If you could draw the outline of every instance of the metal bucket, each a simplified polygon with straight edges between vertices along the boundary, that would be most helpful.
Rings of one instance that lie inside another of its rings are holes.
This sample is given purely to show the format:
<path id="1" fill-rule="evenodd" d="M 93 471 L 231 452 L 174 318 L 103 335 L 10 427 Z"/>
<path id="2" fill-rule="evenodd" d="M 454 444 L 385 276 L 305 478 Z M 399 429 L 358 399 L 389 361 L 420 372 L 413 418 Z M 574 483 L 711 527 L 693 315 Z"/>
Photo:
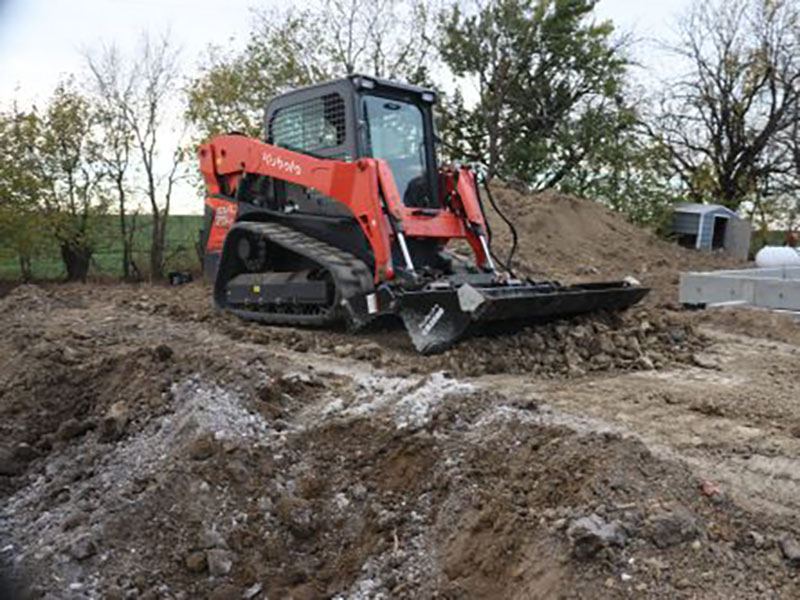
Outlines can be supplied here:
<path id="1" fill-rule="evenodd" d="M 464 337 L 482 333 L 505 326 L 513 327 L 550 321 L 598 311 L 619 311 L 638 303 L 650 290 L 624 282 L 596 283 L 568 286 L 547 282 L 500 286 L 480 287 L 464 284 L 456 289 L 433 289 L 404 292 L 399 299 L 399 313 L 416 349 L 425 355 L 442 352 Z"/>

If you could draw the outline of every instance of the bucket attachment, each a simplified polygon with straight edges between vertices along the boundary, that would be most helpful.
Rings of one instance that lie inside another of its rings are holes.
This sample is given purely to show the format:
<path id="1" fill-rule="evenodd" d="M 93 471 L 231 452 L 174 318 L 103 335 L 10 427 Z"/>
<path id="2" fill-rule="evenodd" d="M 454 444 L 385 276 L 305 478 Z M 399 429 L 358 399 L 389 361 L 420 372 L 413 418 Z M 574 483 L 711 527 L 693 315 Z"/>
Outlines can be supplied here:
<path id="1" fill-rule="evenodd" d="M 485 333 L 493 327 L 516 327 L 559 319 L 602 310 L 619 311 L 637 303 L 648 293 L 650 289 L 623 282 L 596 283 L 568 286 L 547 282 L 512 284 L 483 287 L 476 287 L 466 283 L 457 288 L 431 289 L 404 292 L 399 299 L 399 313 L 416 349 L 423 354 L 432 354 L 444 351 L 460 339 L 478 333 Z"/>

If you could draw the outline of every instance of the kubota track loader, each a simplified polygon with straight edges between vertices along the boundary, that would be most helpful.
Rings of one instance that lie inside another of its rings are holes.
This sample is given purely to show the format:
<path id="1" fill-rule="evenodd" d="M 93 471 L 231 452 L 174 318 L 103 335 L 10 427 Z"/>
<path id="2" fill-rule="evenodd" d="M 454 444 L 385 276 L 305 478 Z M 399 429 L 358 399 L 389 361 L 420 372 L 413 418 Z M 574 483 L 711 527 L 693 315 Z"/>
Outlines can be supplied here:
<path id="1" fill-rule="evenodd" d="M 500 266 L 490 251 L 491 240 L 474 171 L 466 167 L 437 165 L 433 112 L 434 91 L 363 76 L 350 77 L 277 96 L 266 109 L 265 142 L 236 134 L 217 136 L 199 148 L 200 168 L 206 184 L 205 271 L 214 281 L 214 304 L 243 318 L 267 323 L 317 326 L 342 321 L 358 328 L 383 315 L 399 315 L 419 352 L 440 352 L 465 335 L 493 323 L 535 322 L 599 310 L 620 310 L 638 302 L 648 289 L 619 282 L 566 286 L 550 281 L 518 280 Z M 468 262 L 447 251 L 448 242 L 466 240 L 475 258 Z"/>

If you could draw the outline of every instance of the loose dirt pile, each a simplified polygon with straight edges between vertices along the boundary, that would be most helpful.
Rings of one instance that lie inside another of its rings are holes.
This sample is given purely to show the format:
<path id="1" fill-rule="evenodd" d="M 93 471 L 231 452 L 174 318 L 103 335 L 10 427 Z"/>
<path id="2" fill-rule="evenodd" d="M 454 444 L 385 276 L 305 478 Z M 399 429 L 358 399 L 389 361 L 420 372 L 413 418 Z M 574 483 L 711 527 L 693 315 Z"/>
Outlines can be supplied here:
<path id="1" fill-rule="evenodd" d="M 347 341 L 325 340 L 314 349 L 320 352 L 331 352 L 340 356 L 357 355 L 382 357 L 374 361 L 376 365 L 391 369 L 393 365 L 401 365 L 400 372 L 417 373 L 443 369 L 456 376 L 477 376 L 496 373 L 533 374 L 543 378 L 579 377 L 588 373 L 621 370 L 651 370 L 677 363 L 691 364 L 696 358 L 696 353 L 705 346 L 705 340 L 690 323 L 676 315 L 666 316 L 650 310 L 639 310 L 626 315 L 600 314 L 526 328 L 518 332 L 507 332 L 503 335 L 485 336 L 467 339 L 437 357 L 422 357 L 415 352 L 401 330 L 388 338 L 384 333 L 368 336 L 376 341 L 363 344 L 353 343 L 353 336 Z"/>
<path id="2" fill-rule="evenodd" d="M 579 322 L 577 334 L 559 324 L 514 335 L 511 342 L 473 340 L 450 355 L 411 361 L 401 332 L 377 332 L 357 338 L 340 333 L 257 327 L 210 312 L 202 285 L 178 288 L 106 287 L 19 288 L 0 302 L 0 558 L 29 582 L 33 598 L 533 598 L 698 597 L 709 598 L 796 597 L 799 530 L 792 516 L 757 512 L 736 500 L 735 490 L 700 476 L 684 462 L 615 423 L 582 416 L 591 406 L 570 414 L 547 405 L 563 398 L 585 398 L 590 385 L 608 385 L 603 400 L 613 407 L 615 390 L 621 389 L 619 404 L 660 397 L 651 387 L 720 372 L 724 361 L 706 350 L 715 340 L 699 336 L 677 317 L 658 318 L 649 310 Z M 469 380 L 454 378 L 470 372 L 471 365 L 449 366 L 451 360 L 489 364 L 485 354 L 520 351 L 520 375 L 484 375 L 490 367 L 477 367 Z M 550 345 L 554 356 L 578 355 L 582 361 L 535 368 Z M 725 462 L 719 446 L 707 450 L 711 465 Z M 592 364 L 597 352 L 615 357 L 604 367 Z M 573 369 L 571 378 L 553 380 L 552 374 Z M 662 406 L 679 411 L 684 403 L 660 401 Z M 592 347 L 584 359 L 582 339 Z"/>
<path id="3" fill-rule="evenodd" d="M 502 188 L 495 193 L 522 233 L 519 255 L 524 273 L 573 281 L 635 277 L 655 289 L 647 303 L 620 315 L 596 315 L 463 342 L 440 356 L 420 357 L 399 326 L 353 333 L 258 326 L 213 311 L 207 286 L 20 286 L 0 300 L 0 559 L 34 598 L 303 599 L 330 598 L 791 598 L 800 596 L 800 525 L 796 520 L 800 490 L 800 421 L 794 397 L 798 351 L 784 321 L 774 321 L 768 343 L 753 314 L 718 313 L 715 325 L 753 337 L 732 336 L 697 327 L 703 317 L 673 310 L 678 270 L 730 264 L 722 257 L 686 251 L 637 229 L 598 205 L 550 193 L 531 199 Z M 493 224 L 499 247 L 507 241 L 500 222 Z"/>
<path id="4" fill-rule="evenodd" d="M 646 303 L 653 304 L 676 303 L 679 271 L 730 268 L 740 264 L 721 253 L 698 252 L 680 247 L 630 223 L 621 215 L 610 210 L 598 203 L 555 192 L 525 195 L 507 187 L 493 185 L 492 190 L 498 204 L 515 225 L 519 235 L 519 244 L 514 262 L 521 273 L 538 278 L 555 278 L 568 282 L 595 281 L 605 279 L 618 280 L 630 275 L 653 289 Z M 504 259 L 511 239 L 508 228 L 491 208 L 487 207 L 497 255 Z"/>
<path id="5" fill-rule="evenodd" d="M 279 343 L 295 351 L 327 354 L 339 357 L 354 357 L 398 375 L 424 373 L 444 370 L 454 376 L 477 376 L 494 373 L 535 374 L 543 378 L 578 377 L 590 372 L 652 370 L 678 363 L 693 364 L 707 342 L 686 316 L 647 308 L 638 308 L 623 314 L 600 314 L 524 328 L 520 331 L 467 339 L 436 357 L 421 356 L 415 350 L 400 323 L 391 323 L 360 333 L 312 330 L 295 328 L 256 326 L 212 310 L 208 298 L 209 291 L 202 286 L 195 285 L 183 289 L 184 293 L 177 298 L 166 289 L 151 291 L 146 299 L 140 300 L 123 294 L 117 301 L 120 307 L 150 314 L 175 316 L 200 322 L 211 322 L 230 333 L 256 343 L 271 344 Z M 186 310 L 190 306 L 198 310 Z"/>

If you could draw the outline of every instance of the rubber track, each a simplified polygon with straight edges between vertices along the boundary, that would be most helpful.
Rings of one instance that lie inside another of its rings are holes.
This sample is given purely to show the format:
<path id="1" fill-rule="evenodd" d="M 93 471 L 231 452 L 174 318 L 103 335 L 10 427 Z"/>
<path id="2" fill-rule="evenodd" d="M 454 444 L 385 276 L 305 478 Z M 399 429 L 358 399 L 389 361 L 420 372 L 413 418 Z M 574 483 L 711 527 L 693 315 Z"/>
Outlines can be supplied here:
<path id="1" fill-rule="evenodd" d="M 298 325 L 324 325 L 347 319 L 348 313 L 342 305 L 346 300 L 369 293 L 374 290 L 373 275 L 365 263 L 351 254 L 286 226 L 274 223 L 239 222 L 235 229 L 243 229 L 266 238 L 269 243 L 276 244 L 315 262 L 331 273 L 336 287 L 336 297 L 332 308 L 325 313 L 314 315 L 255 311 L 236 308 L 226 308 L 231 312 L 243 318 L 268 323 Z"/>

